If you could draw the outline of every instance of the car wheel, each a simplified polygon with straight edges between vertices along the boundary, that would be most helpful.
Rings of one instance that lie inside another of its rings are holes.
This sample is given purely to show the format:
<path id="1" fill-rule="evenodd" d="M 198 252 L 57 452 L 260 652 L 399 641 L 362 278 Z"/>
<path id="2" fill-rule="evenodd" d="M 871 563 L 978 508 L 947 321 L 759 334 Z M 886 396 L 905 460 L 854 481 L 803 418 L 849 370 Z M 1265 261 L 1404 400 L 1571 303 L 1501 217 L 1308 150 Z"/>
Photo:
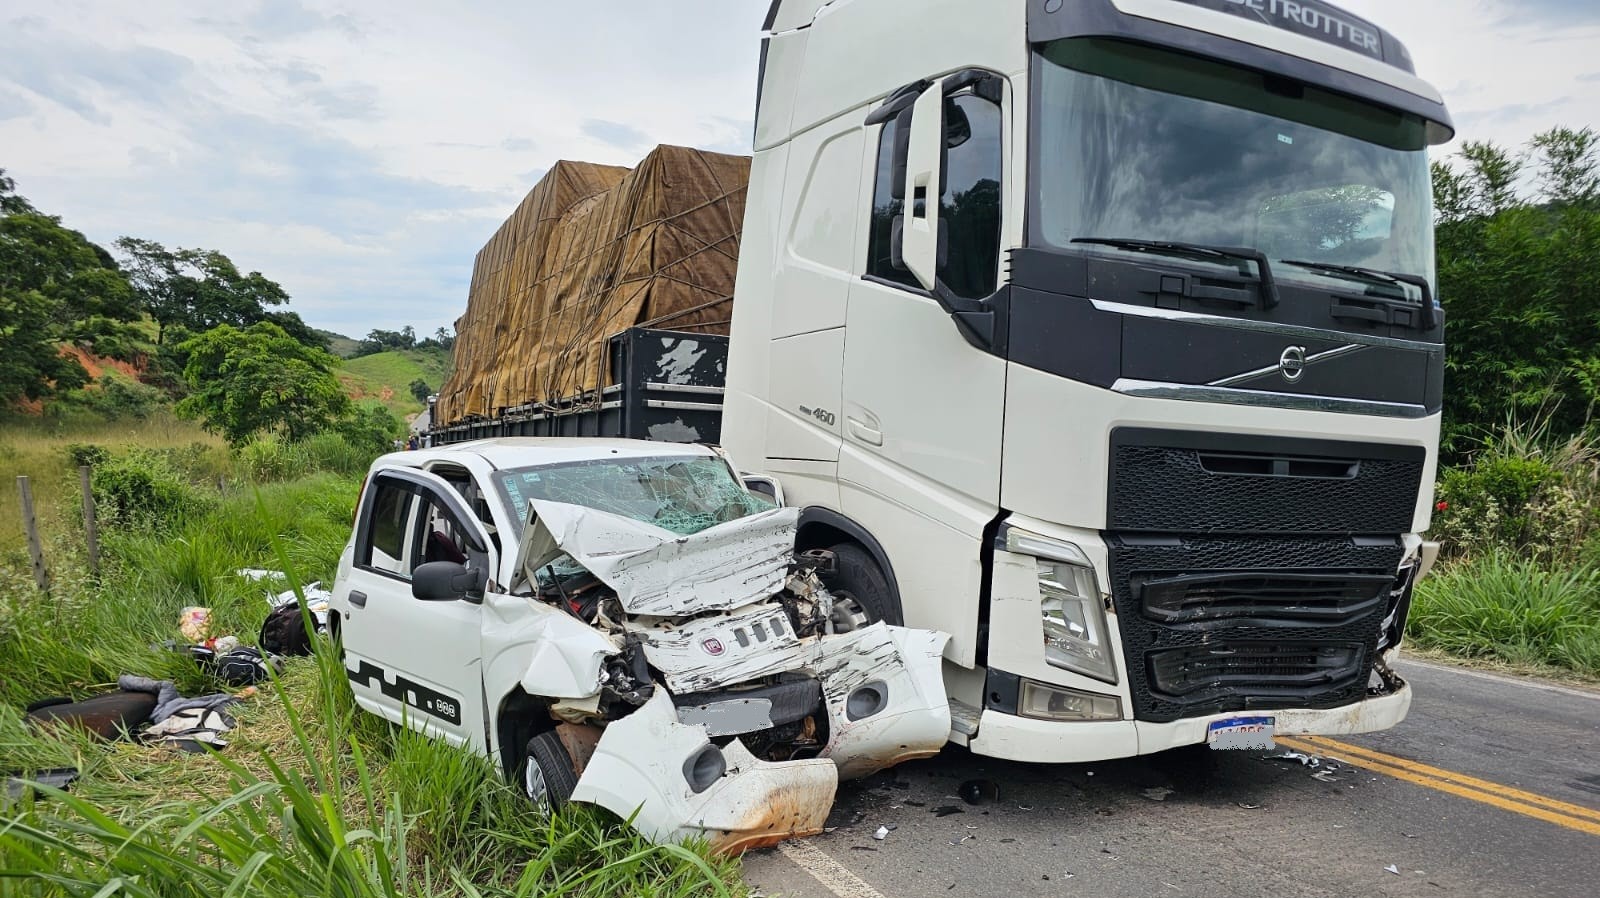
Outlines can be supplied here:
<path id="1" fill-rule="evenodd" d="M 836 563 L 836 572 L 832 579 L 832 591 L 843 600 L 835 606 L 834 621 L 835 632 L 847 632 L 881 621 L 900 626 L 902 618 L 898 604 L 894 599 L 886 577 L 870 554 L 865 549 L 853 543 L 844 543 L 831 547 Z"/>
<path id="2" fill-rule="evenodd" d="M 526 746 L 522 763 L 522 782 L 525 795 L 537 807 L 544 810 L 557 810 L 569 801 L 577 783 L 577 776 L 567 751 L 555 731 L 545 731 L 533 737 Z"/>

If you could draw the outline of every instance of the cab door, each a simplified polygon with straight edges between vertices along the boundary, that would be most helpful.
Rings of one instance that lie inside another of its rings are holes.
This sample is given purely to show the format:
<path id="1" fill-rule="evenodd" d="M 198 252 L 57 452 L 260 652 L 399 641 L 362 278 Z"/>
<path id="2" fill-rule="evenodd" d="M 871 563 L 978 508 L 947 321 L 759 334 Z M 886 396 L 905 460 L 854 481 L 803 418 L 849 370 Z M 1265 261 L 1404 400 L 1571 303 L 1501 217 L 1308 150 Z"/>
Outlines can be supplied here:
<path id="1" fill-rule="evenodd" d="M 454 489 L 434 474 L 408 468 L 393 468 L 374 473 L 363 496 L 348 576 L 341 583 L 336 602 L 347 615 L 340 625 L 345 665 L 357 703 L 368 711 L 457 745 L 469 744 L 486 751 L 485 720 L 481 683 L 481 641 L 482 594 L 448 601 L 418 599 L 413 592 L 413 572 L 424 563 L 446 560 L 464 564 L 468 569 L 495 572 L 499 563 L 494 546 Z"/>
<path id="2" fill-rule="evenodd" d="M 889 116 L 876 133 L 873 182 L 862 186 L 871 203 L 864 274 L 852 284 L 848 301 L 844 370 L 843 441 L 838 470 L 843 511 L 883 544 L 899 586 L 905 624 L 952 633 L 947 658 L 971 666 L 976 652 L 977 603 L 981 588 L 981 539 L 998 508 L 1006 375 L 1004 359 L 969 342 L 950 313 L 905 266 L 897 249 L 932 194 L 943 236 L 938 241 L 937 281 L 961 301 L 978 302 L 998 291 L 1005 170 L 1006 81 L 993 75 L 981 88 L 969 81 L 945 93 L 935 81 L 931 103 L 917 103 L 916 114 L 935 123 L 928 138 L 943 138 L 942 171 L 933 173 L 933 185 L 907 186 L 905 156 L 919 151 L 910 108 Z"/>

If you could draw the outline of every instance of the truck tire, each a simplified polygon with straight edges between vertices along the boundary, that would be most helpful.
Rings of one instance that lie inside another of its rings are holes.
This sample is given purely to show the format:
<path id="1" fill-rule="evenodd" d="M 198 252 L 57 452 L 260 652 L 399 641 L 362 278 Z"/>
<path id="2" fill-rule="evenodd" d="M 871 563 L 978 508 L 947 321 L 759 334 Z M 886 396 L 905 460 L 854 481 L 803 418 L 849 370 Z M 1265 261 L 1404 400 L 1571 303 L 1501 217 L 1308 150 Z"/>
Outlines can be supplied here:
<path id="1" fill-rule="evenodd" d="M 887 578 L 873 557 L 862 547 L 854 543 L 841 543 L 830 548 L 835 557 L 837 571 L 832 580 L 832 589 L 853 599 L 859 608 L 859 614 L 850 629 L 882 621 L 892 625 L 902 625 L 903 619 L 899 604 L 889 587 Z M 835 623 L 843 623 L 836 612 Z"/>
<path id="2" fill-rule="evenodd" d="M 551 729 L 535 735 L 527 744 L 520 768 L 520 777 L 525 794 L 536 807 L 549 811 L 558 810 L 570 800 L 577 783 L 577 776 L 570 758 L 558 735 Z"/>

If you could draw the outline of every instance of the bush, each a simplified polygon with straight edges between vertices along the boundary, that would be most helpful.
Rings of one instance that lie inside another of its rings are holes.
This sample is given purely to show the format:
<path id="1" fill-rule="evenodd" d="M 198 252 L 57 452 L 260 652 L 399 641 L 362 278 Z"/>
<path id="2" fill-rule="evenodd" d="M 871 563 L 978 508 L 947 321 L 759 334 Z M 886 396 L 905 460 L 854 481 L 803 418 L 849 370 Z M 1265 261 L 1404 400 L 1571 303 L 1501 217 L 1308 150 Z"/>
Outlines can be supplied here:
<path id="1" fill-rule="evenodd" d="M 92 385 L 61 395 L 47 407 L 47 412 L 59 420 L 67 420 L 77 413 L 87 413 L 90 417 L 106 421 L 129 420 L 146 420 L 166 402 L 166 394 L 156 388 L 109 373 L 102 376 Z"/>
<path id="2" fill-rule="evenodd" d="M 1407 625 L 1408 635 L 1420 645 L 1474 658 L 1489 658 L 1517 664 L 1546 664 L 1594 675 L 1600 672 L 1600 570 L 1591 565 L 1551 571 L 1535 561 L 1488 554 L 1472 561 L 1451 565 L 1418 583 Z"/>
<path id="3" fill-rule="evenodd" d="M 388 409 L 381 405 L 357 406 L 329 429 L 340 435 L 353 447 L 359 451 L 368 453 L 369 459 L 392 449 L 392 440 L 398 437 L 402 429 L 402 424 Z"/>
<path id="4" fill-rule="evenodd" d="M 1583 436 L 1552 443 L 1541 425 L 1508 427 L 1466 464 L 1440 472 L 1436 509 L 1432 534 L 1443 542 L 1447 557 L 1465 557 L 1493 553 L 1534 559 L 1557 565 L 1572 565 L 1600 550 L 1595 544 L 1600 540 L 1600 449 Z"/>
<path id="5" fill-rule="evenodd" d="M 110 459 L 111 455 L 110 451 L 104 447 L 96 444 L 70 443 L 64 448 L 71 466 L 75 468 L 84 466 L 97 467 Z"/>
<path id="6" fill-rule="evenodd" d="M 174 464 L 171 453 L 153 450 L 136 450 L 124 456 L 114 457 L 102 463 L 94 470 L 91 483 L 101 522 L 107 526 L 132 529 L 143 528 L 164 531 L 209 508 L 215 500 L 192 484 Z"/>

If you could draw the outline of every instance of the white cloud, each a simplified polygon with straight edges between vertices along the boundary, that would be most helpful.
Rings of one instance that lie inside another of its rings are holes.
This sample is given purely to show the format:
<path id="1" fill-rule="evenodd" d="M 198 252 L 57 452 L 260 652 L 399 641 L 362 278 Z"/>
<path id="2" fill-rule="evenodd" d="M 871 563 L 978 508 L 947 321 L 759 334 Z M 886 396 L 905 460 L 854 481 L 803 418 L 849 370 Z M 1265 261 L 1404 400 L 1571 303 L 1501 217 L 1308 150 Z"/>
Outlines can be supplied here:
<path id="1" fill-rule="evenodd" d="M 359 336 L 372 327 L 434 329 L 462 313 L 475 252 L 541 173 L 562 157 L 630 165 L 654 142 L 747 152 L 764 0 L 497 2 L 449 5 L 408 0 L 381 4 L 348 0 L 271 0 L 238 6 L 150 0 L 135 6 L 103 0 L 65 0 L 36 7 L 24 21 L 0 16 L 0 162 L 28 197 L 104 244 L 127 233 L 175 245 L 215 248 L 283 283 L 308 322 Z M 1343 5 L 1396 33 L 1412 49 L 1420 74 L 1443 90 L 1465 138 L 1517 145 L 1550 125 L 1600 125 L 1600 5 L 1590 0 L 1413 0 L 1344 0 Z"/>

